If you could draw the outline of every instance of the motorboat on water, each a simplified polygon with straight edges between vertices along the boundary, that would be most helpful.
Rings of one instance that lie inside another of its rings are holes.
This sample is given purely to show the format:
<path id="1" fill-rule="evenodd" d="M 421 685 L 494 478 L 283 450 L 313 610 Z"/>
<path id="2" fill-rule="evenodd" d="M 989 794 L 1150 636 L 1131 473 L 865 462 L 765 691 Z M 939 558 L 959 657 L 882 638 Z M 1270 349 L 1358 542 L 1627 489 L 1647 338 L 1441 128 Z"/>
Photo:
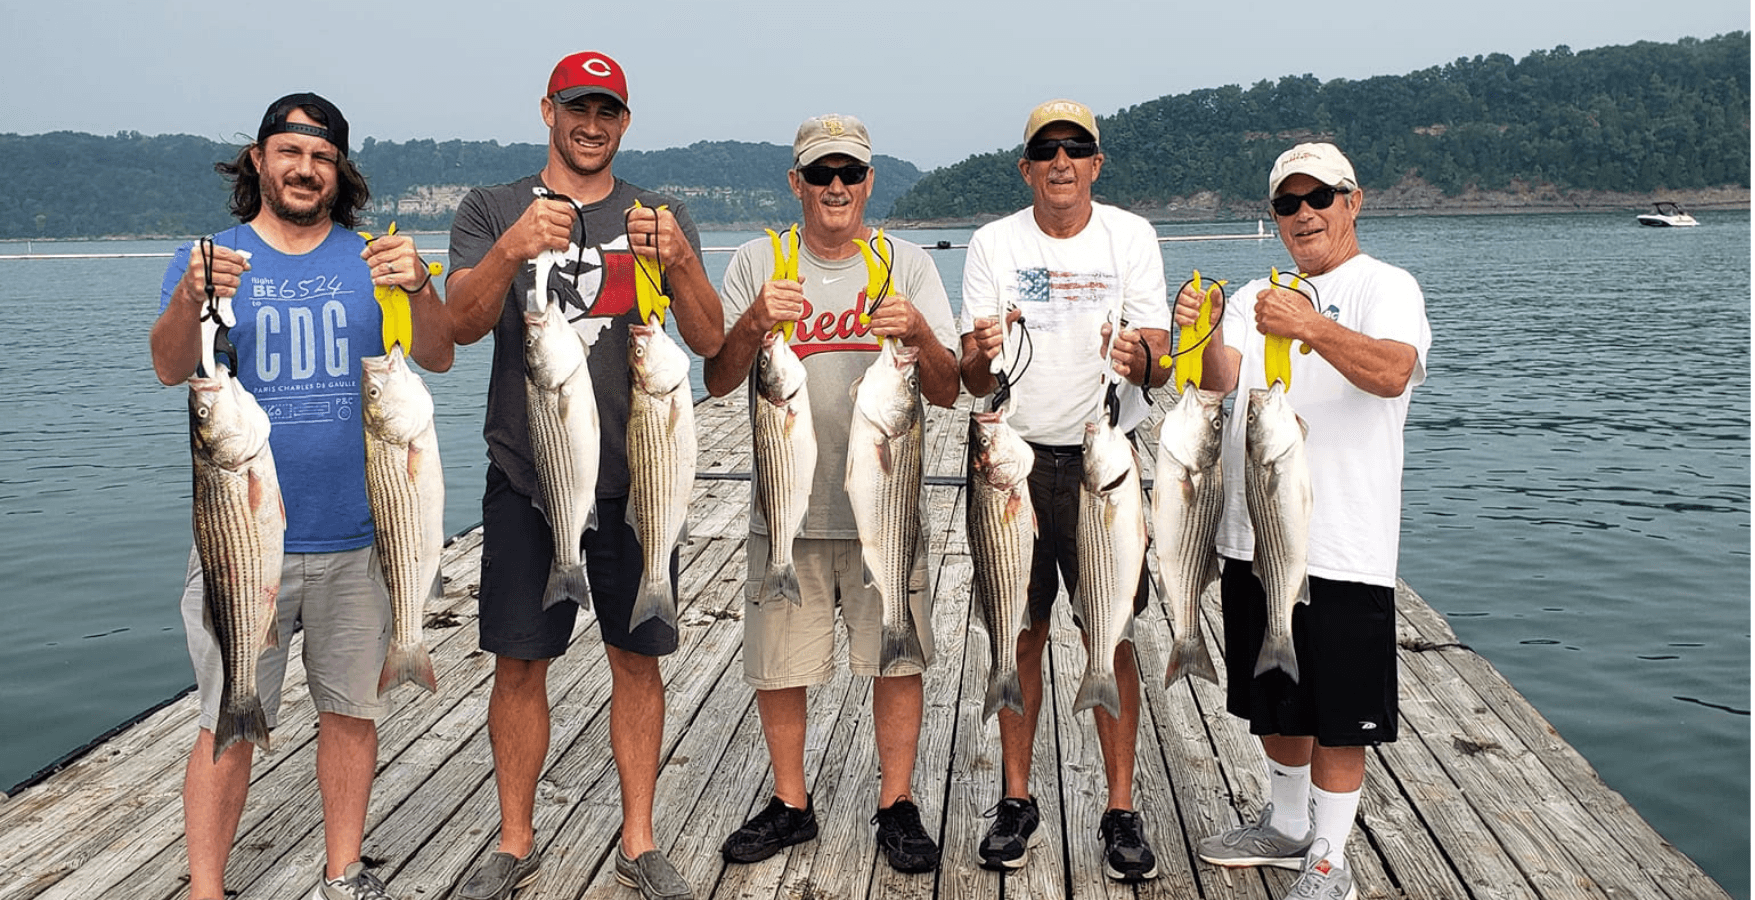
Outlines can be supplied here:
<path id="1" fill-rule="evenodd" d="M 1639 225 L 1652 227 L 1684 227 L 1695 226 L 1699 223 L 1679 205 L 1669 201 L 1657 201 L 1653 203 L 1657 212 L 1642 214 L 1635 217 Z"/>

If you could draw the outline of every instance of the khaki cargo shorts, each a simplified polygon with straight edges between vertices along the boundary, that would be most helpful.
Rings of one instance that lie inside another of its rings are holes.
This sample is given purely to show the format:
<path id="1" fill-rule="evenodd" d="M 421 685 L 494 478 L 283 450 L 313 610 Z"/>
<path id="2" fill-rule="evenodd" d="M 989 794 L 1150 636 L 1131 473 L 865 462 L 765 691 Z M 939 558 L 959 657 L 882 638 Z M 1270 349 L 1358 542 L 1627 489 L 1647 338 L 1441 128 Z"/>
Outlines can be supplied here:
<path id="1" fill-rule="evenodd" d="M 796 539 L 794 557 L 803 602 L 797 606 L 784 599 L 754 602 L 767 568 L 769 536 L 751 532 L 747 545 L 748 575 L 745 590 L 744 643 L 744 680 L 759 691 L 822 684 L 831 678 L 834 666 L 837 608 L 847 630 L 849 668 L 853 675 L 879 677 L 882 624 L 882 598 L 876 588 L 864 585 L 861 543 L 855 539 Z M 935 656 L 932 628 L 933 603 L 928 587 L 927 562 L 923 555 L 917 559 L 909 581 L 909 601 L 927 666 Z M 924 668 L 909 666 L 890 675 L 918 675 Z"/>

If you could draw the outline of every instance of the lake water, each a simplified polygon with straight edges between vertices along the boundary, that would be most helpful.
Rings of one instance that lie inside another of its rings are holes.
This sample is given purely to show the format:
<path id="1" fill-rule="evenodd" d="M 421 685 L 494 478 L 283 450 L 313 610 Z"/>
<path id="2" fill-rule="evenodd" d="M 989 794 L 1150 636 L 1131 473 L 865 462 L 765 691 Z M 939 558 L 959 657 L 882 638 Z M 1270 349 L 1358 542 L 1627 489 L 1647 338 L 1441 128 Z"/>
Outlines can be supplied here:
<path id="1" fill-rule="evenodd" d="M 1629 213 L 1370 218 L 1360 228 L 1365 251 L 1412 271 L 1424 287 L 1435 337 L 1428 382 L 1416 391 L 1408 425 L 1402 576 L 1452 623 L 1461 640 L 1486 656 L 1649 821 L 1736 896 L 1749 897 L 1750 625 L 1750 223 L 1747 211 L 1701 213 L 1699 229 L 1639 229 Z M 7 627 L 0 634 L 0 789 L 192 684 L 176 602 L 190 542 L 185 389 L 156 383 L 146 347 L 165 259 L 0 260 L 0 582 Z M 480 430 L 490 351 L 486 342 L 460 350 L 453 371 L 426 377 L 438 404 L 451 533 L 477 523 L 486 456 Z M 1194 268 L 1237 285 L 1287 261 L 1277 240 L 1166 244 L 1164 254 L 1173 285 Z M 35 252 L 169 252 L 164 242 L 37 243 Z M 954 303 L 960 294 L 962 250 L 934 253 Z M 898 232 L 906 240 L 966 242 L 967 230 Z M 1159 227 L 1164 235 L 1254 230 L 1229 224 Z M 752 234 L 704 233 L 705 246 L 734 247 Z M 712 252 L 706 261 L 716 284 L 729 254 Z M 443 235 L 420 235 L 419 246 L 443 249 Z M 22 244 L 0 244 L 0 254 L 25 252 Z"/>

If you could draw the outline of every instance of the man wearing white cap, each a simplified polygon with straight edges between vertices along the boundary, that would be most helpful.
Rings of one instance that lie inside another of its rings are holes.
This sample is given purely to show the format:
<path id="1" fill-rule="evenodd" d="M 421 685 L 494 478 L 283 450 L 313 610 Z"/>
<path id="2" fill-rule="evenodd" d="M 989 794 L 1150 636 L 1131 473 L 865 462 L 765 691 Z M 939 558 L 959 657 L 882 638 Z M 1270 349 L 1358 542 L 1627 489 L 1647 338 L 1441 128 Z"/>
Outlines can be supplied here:
<path id="1" fill-rule="evenodd" d="M 1041 840 L 1036 802 L 1028 789 L 1033 745 L 1042 696 L 1042 660 L 1061 579 L 1072 596 L 1078 587 L 1077 524 L 1084 424 L 1106 418 L 1105 353 L 1112 329 L 1106 318 L 1118 309 L 1121 328 L 1109 359 L 1124 382 L 1117 391 L 1119 430 L 1132 431 L 1149 411 L 1141 388 L 1167 381 L 1168 371 L 1150 363 L 1168 348 L 1169 314 L 1162 257 L 1154 227 L 1142 217 L 1092 200 L 1092 188 L 1104 163 L 1097 122 L 1088 107 L 1067 99 L 1038 105 L 1027 120 L 1019 172 L 1032 189 L 1033 206 L 979 229 L 970 240 L 963 281 L 962 379 L 972 395 L 985 396 L 997 387 L 989 363 L 1000 353 L 1007 307 L 1017 308 L 1029 328 L 1029 366 L 1009 375 L 1015 400 L 1008 422 L 1035 450 L 1029 486 L 1038 528 L 1029 587 L 1029 626 L 1019 635 L 1017 657 L 1025 714 L 999 710 L 1004 790 L 979 849 L 983 867 L 1002 870 L 1024 866 L 1029 848 Z M 1100 706 L 1093 711 L 1108 789 L 1100 827 L 1106 874 L 1117 881 L 1136 882 L 1157 877 L 1156 861 L 1132 797 L 1139 710 L 1139 677 L 1130 638 L 1116 647 L 1114 665 L 1121 715 L 1116 717 Z M 1148 593 L 1143 571 L 1134 602 L 1134 614 L 1144 609 Z"/>
<path id="2" fill-rule="evenodd" d="M 1287 897 L 1351 900 L 1357 891 L 1344 853 L 1359 803 L 1368 746 L 1395 740 L 1398 720 L 1394 607 L 1404 423 L 1413 387 L 1424 381 L 1431 337 L 1421 290 L 1410 273 L 1361 253 L 1355 228 L 1364 197 L 1351 163 L 1332 143 L 1306 143 L 1282 153 L 1268 175 L 1269 198 L 1280 236 L 1299 272 L 1299 281 L 1257 279 L 1235 293 L 1242 301 L 1212 312 L 1222 323 L 1204 352 L 1203 389 L 1266 389 L 1266 335 L 1286 337 L 1314 352 L 1290 354 L 1289 399 L 1308 429 L 1305 440 L 1313 494 L 1308 557 L 1309 603 L 1296 606 L 1291 627 L 1299 678 L 1274 668 L 1255 676 L 1268 615 L 1263 587 L 1253 574 L 1254 539 L 1239 473 L 1244 472 L 1245 416 L 1231 415 L 1224 438 L 1225 505 L 1217 542 L 1224 563 L 1221 583 L 1226 639 L 1228 711 L 1249 720 L 1267 755 L 1270 798 L 1257 822 L 1200 840 L 1196 851 L 1203 860 L 1223 866 L 1269 865 L 1301 871 Z M 1177 298 L 1176 321 L 1193 324 L 1202 300 L 1191 287 Z"/>
<path id="3" fill-rule="evenodd" d="M 794 425 L 815 425 L 815 470 L 798 474 L 810 484 L 808 504 L 792 545 L 793 590 L 766 590 L 770 543 L 785 526 L 764 521 L 758 504 L 752 504 L 744 626 L 744 678 L 757 691 L 757 704 L 774 774 L 774 794 L 765 807 L 726 838 L 720 851 L 728 862 L 753 863 L 818 835 L 816 811 L 805 777 L 806 690 L 833 677 L 837 609 L 846 629 L 849 669 L 871 679 L 880 786 L 875 817 L 877 845 L 893 869 L 920 873 L 937 868 L 941 851 L 922 823 L 911 785 L 923 711 L 922 671 L 932 661 L 932 599 L 923 552 L 914 561 L 907 593 L 922 657 L 882 667 L 883 596 L 863 578 L 858 523 L 846 486 L 850 436 L 849 388 L 872 366 L 882 337 L 914 350 L 921 394 L 935 405 L 950 407 L 958 396 L 954 319 L 936 267 L 924 249 L 885 237 L 891 252 L 891 289 L 874 308 L 866 296 L 867 268 L 856 240 L 875 240 L 862 215 L 876 176 L 868 131 L 856 117 L 831 114 L 806 119 L 796 133 L 789 185 L 801 202 L 803 221 L 797 253 L 797 279 L 776 278 L 770 241 L 762 237 L 741 246 L 728 266 L 722 290 L 727 331 L 721 352 L 705 364 L 706 387 L 719 397 L 746 383 L 765 340 L 788 340 L 805 373 L 810 413 Z M 772 334 L 782 323 L 796 323 L 790 336 Z M 750 404 L 765 403 L 752 387 Z"/>
<path id="4" fill-rule="evenodd" d="M 475 189 L 462 201 L 452 227 L 447 295 L 457 344 L 471 344 L 492 332 L 494 348 L 484 433 L 490 458 L 484 504 L 479 644 L 497 657 L 488 718 L 500 812 L 499 844 L 454 894 L 460 900 L 504 900 L 537 877 L 542 852 L 533 827 L 536 792 L 550 737 L 546 671 L 569 646 L 580 602 L 590 602 L 604 643 L 611 678 L 609 735 L 620 787 L 622 822 L 614 863 L 616 878 L 649 900 L 679 900 L 693 893 L 655 842 L 652 820 L 666 697 L 658 659 L 680 645 L 676 628 L 656 618 L 633 624 L 631 612 L 643 570 L 641 548 L 626 515 L 630 478 L 626 446 L 631 392 L 627 352 L 629 327 L 639 322 L 635 256 L 660 260 L 676 331 L 702 357 L 718 352 L 722 331 L 718 298 L 702 266 L 697 232 L 682 203 L 615 178 L 612 163 L 631 118 L 625 72 L 615 60 L 597 51 L 565 56 L 553 69 L 540 108 L 550 136 L 544 169 L 513 183 Z M 554 553 L 549 523 L 532 499 L 539 495 L 526 396 L 524 299 L 537 290 L 557 297 L 568 322 L 592 344 L 587 361 L 601 425 L 595 525 L 583 534 L 581 551 L 591 594 L 542 607 Z M 535 285 L 534 257 L 555 249 L 567 257 L 545 285 Z M 669 560 L 673 586 L 678 563 L 674 551 Z"/>

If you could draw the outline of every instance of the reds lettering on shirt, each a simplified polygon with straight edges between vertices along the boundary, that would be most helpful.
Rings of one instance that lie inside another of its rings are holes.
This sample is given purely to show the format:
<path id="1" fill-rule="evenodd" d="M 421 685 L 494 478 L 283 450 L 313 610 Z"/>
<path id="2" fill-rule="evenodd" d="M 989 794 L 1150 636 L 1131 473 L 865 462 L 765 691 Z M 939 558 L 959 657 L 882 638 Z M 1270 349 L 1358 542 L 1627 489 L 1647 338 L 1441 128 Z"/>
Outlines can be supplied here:
<path id="1" fill-rule="evenodd" d="M 851 351 L 874 352 L 878 349 L 875 340 L 852 340 L 868 338 L 870 326 L 861 322 L 866 309 L 866 297 L 863 289 L 857 297 L 854 307 L 837 315 L 833 312 L 816 313 L 808 298 L 804 302 L 804 310 L 796 328 L 792 348 L 800 360 L 815 353 L 831 351 Z"/>

